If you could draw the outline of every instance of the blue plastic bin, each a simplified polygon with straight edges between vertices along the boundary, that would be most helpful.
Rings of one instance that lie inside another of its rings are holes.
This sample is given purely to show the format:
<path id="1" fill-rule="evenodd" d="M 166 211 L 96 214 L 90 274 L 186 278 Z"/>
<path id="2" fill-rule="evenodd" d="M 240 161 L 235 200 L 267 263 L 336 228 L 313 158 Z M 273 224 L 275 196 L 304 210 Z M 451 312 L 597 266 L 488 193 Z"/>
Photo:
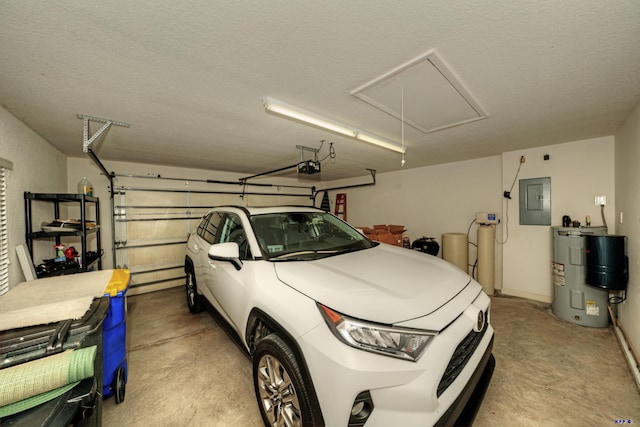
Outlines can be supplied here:
<path id="1" fill-rule="evenodd" d="M 125 269 L 115 269 L 105 291 L 105 295 L 109 297 L 110 301 L 108 312 L 103 324 L 103 386 L 102 390 L 103 398 L 115 395 L 116 403 L 121 403 L 124 399 L 128 373 L 126 353 L 126 295 L 130 282 L 130 271 Z"/>

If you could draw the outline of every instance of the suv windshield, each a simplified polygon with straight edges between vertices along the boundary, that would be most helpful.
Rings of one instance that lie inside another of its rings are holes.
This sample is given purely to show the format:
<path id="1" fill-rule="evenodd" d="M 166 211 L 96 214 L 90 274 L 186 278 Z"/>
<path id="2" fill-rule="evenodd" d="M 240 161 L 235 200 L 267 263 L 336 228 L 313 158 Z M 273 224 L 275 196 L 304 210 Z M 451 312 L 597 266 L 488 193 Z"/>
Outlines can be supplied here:
<path id="1" fill-rule="evenodd" d="M 250 218 L 256 237 L 261 247 L 264 257 L 271 260 L 310 260 L 352 251 L 370 248 L 374 245 L 362 234 L 333 215 L 323 212 L 284 212 L 254 215 Z"/>

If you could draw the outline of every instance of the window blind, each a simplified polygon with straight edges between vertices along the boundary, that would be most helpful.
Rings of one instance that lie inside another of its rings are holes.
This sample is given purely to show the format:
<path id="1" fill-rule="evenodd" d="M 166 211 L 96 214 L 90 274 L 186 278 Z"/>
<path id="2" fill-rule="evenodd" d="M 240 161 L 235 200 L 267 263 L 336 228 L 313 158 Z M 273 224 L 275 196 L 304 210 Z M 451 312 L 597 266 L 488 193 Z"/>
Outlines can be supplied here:
<path id="1" fill-rule="evenodd" d="M 9 254 L 7 212 L 7 184 L 6 186 L 7 169 L 11 168 L 12 163 L 0 158 L 0 296 L 9 290 Z"/>

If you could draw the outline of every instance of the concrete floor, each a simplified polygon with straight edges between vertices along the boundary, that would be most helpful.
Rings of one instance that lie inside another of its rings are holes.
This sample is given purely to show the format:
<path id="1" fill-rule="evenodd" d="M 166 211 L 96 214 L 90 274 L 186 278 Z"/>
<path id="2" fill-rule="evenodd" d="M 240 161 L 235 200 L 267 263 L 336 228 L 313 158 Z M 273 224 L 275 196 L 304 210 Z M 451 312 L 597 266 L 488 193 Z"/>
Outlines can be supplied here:
<path id="1" fill-rule="evenodd" d="M 601 426 L 615 425 L 617 419 L 640 424 L 640 396 L 611 329 L 587 328 L 555 318 L 548 305 L 516 298 L 493 297 L 492 322 L 496 332 L 494 351 L 497 364 L 493 379 L 474 425 L 478 427 L 513 426 Z M 124 402 L 116 406 L 114 398 L 106 399 L 103 409 L 103 426 L 262 426 L 253 390 L 250 361 L 207 312 L 191 315 L 186 306 L 183 287 L 128 298 L 128 353 L 129 375 Z"/>

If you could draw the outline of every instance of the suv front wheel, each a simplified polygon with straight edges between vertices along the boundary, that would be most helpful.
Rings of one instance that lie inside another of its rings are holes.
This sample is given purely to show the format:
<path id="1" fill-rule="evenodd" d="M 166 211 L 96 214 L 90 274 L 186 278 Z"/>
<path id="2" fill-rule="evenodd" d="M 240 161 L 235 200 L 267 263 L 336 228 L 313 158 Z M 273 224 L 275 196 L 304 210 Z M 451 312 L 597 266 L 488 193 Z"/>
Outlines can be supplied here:
<path id="1" fill-rule="evenodd" d="M 193 266 L 189 263 L 187 263 L 185 268 L 186 272 L 186 296 L 188 307 L 191 313 L 198 313 L 203 311 L 204 307 L 197 292 L 197 285 L 194 271 Z"/>
<path id="2" fill-rule="evenodd" d="M 253 359 L 253 373 L 255 393 L 263 420 L 266 426 L 289 426 L 298 427 L 315 425 L 311 399 L 295 356 L 287 344 L 277 335 L 273 333 L 262 339 L 257 343 Z"/>

